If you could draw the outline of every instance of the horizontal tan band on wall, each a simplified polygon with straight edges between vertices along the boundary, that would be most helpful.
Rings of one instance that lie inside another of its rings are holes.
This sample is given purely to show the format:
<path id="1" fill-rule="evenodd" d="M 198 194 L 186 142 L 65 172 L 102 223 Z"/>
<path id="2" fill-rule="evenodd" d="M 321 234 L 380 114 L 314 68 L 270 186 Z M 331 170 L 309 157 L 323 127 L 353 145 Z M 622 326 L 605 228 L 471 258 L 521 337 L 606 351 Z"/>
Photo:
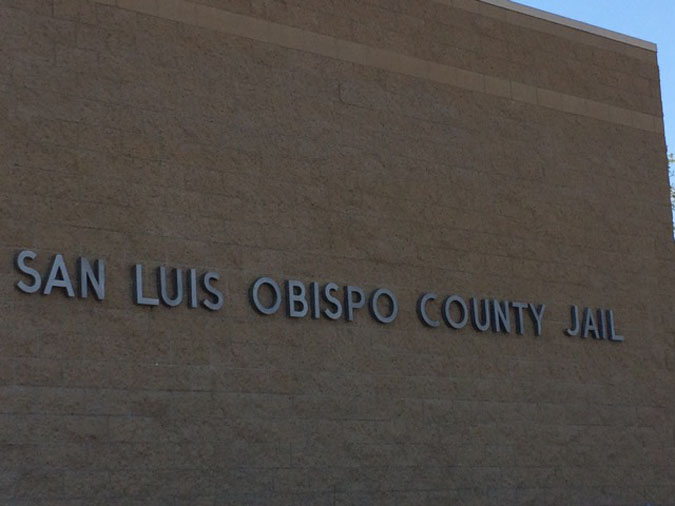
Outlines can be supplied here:
<path id="1" fill-rule="evenodd" d="M 95 0 L 98 2 L 145 14 L 159 17 L 280 46 L 396 73 L 403 74 L 468 90 L 494 95 L 569 113 L 654 132 L 663 132 L 662 118 L 582 98 L 457 68 L 400 54 L 395 52 L 308 31 L 183 0 Z"/>

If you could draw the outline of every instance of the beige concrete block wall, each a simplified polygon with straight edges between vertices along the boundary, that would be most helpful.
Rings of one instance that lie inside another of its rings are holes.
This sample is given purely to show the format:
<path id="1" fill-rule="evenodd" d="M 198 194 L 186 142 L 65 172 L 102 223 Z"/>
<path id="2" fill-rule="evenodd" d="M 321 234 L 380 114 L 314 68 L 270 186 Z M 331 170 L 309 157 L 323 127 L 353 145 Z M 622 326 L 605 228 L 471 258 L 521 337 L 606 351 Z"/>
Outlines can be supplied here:
<path id="1" fill-rule="evenodd" d="M 474 1 L 330 0 L 1 0 L 0 5 L 0 417 L 0 503 L 11 505 L 472 505 L 675 505 L 674 381 L 675 361 L 675 269 L 656 55 L 651 51 Z M 353 323 L 256 315 L 246 298 L 249 284 L 259 276 L 392 288 L 402 309 L 394 325 L 379 326 L 361 310 Z M 423 291 L 547 303 L 543 336 L 424 329 L 415 315 L 416 299 Z M 226 305 L 220 312 L 133 305 L 130 268 L 136 263 L 218 271 Z M 13 255 L 26 247 L 39 253 L 35 264 L 43 273 L 51 256 L 62 252 L 71 268 L 79 255 L 107 260 L 108 286 L 104 302 L 19 293 Z M 613 308 L 626 341 L 620 344 L 565 337 L 569 304 Z"/>

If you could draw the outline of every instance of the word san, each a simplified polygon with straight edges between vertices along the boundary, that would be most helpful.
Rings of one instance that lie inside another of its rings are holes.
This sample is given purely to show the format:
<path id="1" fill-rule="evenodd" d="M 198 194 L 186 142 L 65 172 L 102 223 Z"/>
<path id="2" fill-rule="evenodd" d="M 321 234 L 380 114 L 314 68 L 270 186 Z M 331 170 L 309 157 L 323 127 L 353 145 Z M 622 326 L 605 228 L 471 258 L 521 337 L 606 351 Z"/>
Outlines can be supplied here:
<path id="1" fill-rule="evenodd" d="M 29 294 L 40 293 L 44 295 L 50 295 L 56 289 L 62 290 L 65 295 L 70 298 L 78 297 L 86 299 L 91 291 L 96 299 L 100 301 L 105 299 L 106 278 L 105 273 L 105 262 L 99 258 L 92 263 L 86 257 L 79 257 L 74 270 L 76 283 L 74 283 L 63 256 L 59 253 L 54 256 L 49 267 L 43 276 L 39 271 L 29 265 L 37 258 L 37 254 L 30 250 L 22 250 L 15 256 L 15 266 L 18 271 L 27 276 L 28 280 L 21 280 L 16 283 L 16 287 L 22 292 Z"/>

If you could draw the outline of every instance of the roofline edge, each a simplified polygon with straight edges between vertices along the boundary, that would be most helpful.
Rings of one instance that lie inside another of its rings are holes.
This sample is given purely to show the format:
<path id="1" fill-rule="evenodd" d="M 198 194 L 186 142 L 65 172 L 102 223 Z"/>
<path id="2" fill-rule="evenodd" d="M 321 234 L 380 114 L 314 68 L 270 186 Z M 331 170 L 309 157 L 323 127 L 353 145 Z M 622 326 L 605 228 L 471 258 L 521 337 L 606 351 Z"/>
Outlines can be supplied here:
<path id="1" fill-rule="evenodd" d="M 479 1 L 516 12 L 559 24 L 631 45 L 655 52 L 657 52 L 657 46 L 655 43 L 610 30 L 542 10 L 514 2 L 510 0 L 479 0 Z"/>

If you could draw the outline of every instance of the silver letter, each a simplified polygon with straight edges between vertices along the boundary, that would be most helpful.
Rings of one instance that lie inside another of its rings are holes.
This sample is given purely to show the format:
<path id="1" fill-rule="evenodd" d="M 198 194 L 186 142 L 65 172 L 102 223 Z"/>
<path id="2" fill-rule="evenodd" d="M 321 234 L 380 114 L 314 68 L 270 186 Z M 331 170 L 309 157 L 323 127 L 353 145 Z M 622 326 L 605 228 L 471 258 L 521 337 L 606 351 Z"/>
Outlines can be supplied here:
<path id="1" fill-rule="evenodd" d="M 138 305 L 158 306 L 159 300 L 156 298 L 145 297 L 143 294 L 143 277 L 142 270 L 143 268 L 141 264 L 135 264 L 134 288 L 135 302 Z"/>
<path id="2" fill-rule="evenodd" d="M 493 309 L 493 328 L 494 332 L 510 333 L 510 322 L 509 301 L 505 301 L 501 302 L 495 299 L 494 298 L 492 307 Z"/>
<path id="3" fill-rule="evenodd" d="M 320 303 L 320 290 L 319 283 L 315 282 L 311 282 L 310 286 L 311 302 L 311 319 L 319 319 L 321 314 Z"/>
<path id="4" fill-rule="evenodd" d="M 158 270 L 159 274 L 159 287 L 161 301 L 166 305 L 170 307 L 176 307 L 182 302 L 183 294 L 182 271 L 181 269 L 174 269 L 175 283 L 175 294 L 174 298 L 169 297 L 167 287 L 167 280 L 166 269 L 164 266 L 160 266 Z"/>
<path id="5" fill-rule="evenodd" d="M 598 332 L 598 339 L 605 339 L 606 328 L 604 316 L 604 313 L 602 309 L 598 309 L 596 312 L 597 316 Z"/>
<path id="6" fill-rule="evenodd" d="M 105 295 L 105 263 L 101 258 L 94 261 L 97 273 L 95 276 L 91 266 L 87 258 L 81 257 L 78 260 L 79 269 L 80 293 L 81 298 L 88 298 L 88 287 L 91 286 L 94 292 L 96 299 L 100 301 L 104 299 Z"/>
<path id="7" fill-rule="evenodd" d="M 417 309 L 418 315 L 422 322 L 429 327 L 433 328 L 437 328 L 440 324 L 437 320 L 432 320 L 428 315 L 426 308 L 427 302 L 430 301 L 436 300 L 437 296 L 433 293 L 426 293 L 421 296 L 418 300 Z"/>
<path id="8" fill-rule="evenodd" d="M 538 308 L 534 304 L 529 304 L 530 313 L 532 318 L 532 320 L 535 325 L 535 336 L 542 336 L 543 317 L 546 309 L 546 304 L 540 304 Z"/>
<path id="9" fill-rule="evenodd" d="M 213 301 L 206 299 L 201 302 L 208 309 L 212 311 L 218 311 L 224 306 L 224 298 L 221 292 L 212 285 L 211 281 L 217 281 L 219 278 L 219 274 L 215 272 L 207 272 L 202 277 L 202 285 L 205 291 L 212 295 L 214 299 Z"/>
<path id="10" fill-rule="evenodd" d="M 193 268 L 188 270 L 187 282 L 188 300 L 188 307 L 193 309 L 198 307 L 197 288 L 197 274 L 196 269 Z"/>
<path id="11" fill-rule="evenodd" d="M 396 318 L 398 314 L 398 303 L 394 294 L 389 289 L 381 288 L 372 293 L 370 300 L 370 311 L 372 316 L 379 322 L 383 324 L 388 324 L 393 322 Z M 378 300 L 383 295 L 389 298 L 391 310 L 389 316 L 382 316 L 379 311 L 378 304 Z"/>
<path id="12" fill-rule="evenodd" d="M 475 298 L 471 298 L 471 310 L 472 324 L 476 330 L 483 332 L 487 331 L 490 327 L 490 322 L 489 299 L 483 299 L 482 302 L 483 322 L 479 319 L 479 315 L 478 302 Z"/>
<path id="13" fill-rule="evenodd" d="M 304 318 L 308 313 L 309 307 L 306 298 L 306 290 L 305 286 L 302 282 L 295 280 L 286 280 L 286 296 L 287 316 L 294 318 Z M 296 309 L 296 305 L 300 305 L 301 309 Z"/>
<path id="14" fill-rule="evenodd" d="M 569 336 L 578 336 L 580 329 L 580 323 L 578 311 L 578 307 L 576 305 L 572 305 L 570 309 L 571 313 L 571 327 L 565 330 L 565 334 Z"/>
<path id="15" fill-rule="evenodd" d="M 606 315 L 607 313 L 608 329 L 608 336 L 609 340 L 617 342 L 622 342 L 625 340 L 623 335 L 616 334 L 614 318 L 614 314 L 612 310 L 607 310 Z"/>
<path id="16" fill-rule="evenodd" d="M 463 298 L 457 295 L 451 295 L 444 300 L 443 311 L 443 318 L 446 324 L 450 327 L 457 330 L 461 329 L 467 325 L 469 315 L 467 307 Z M 451 310 L 451 304 L 454 302 L 460 307 L 461 318 L 458 322 L 452 319 Z"/>
<path id="17" fill-rule="evenodd" d="M 53 288 L 64 288 L 68 297 L 74 297 L 75 295 L 65 263 L 61 254 L 57 254 L 53 260 L 49 275 L 43 292 L 45 295 L 49 295 Z"/>
<path id="18" fill-rule="evenodd" d="M 527 303 L 519 302 L 511 302 L 512 307 L 516 309 L 516 330 L 517 334 L 521 335 L 524 333 L 523 318 L 523 310 L 528 307 Z"/>
<path id="19" fill-rule="evenodd" d="M 598 339 L 597 325 L 594 318 L 593 313 L 589 308 L 585 308 L 584 311 L 583 336 L 585 338 L 589 338 L 589 332 L 593 332 L 593 338 Z"/>
<path id="20" fill-rule="evenodd" d="M 361 288 L 356 286 L 347 286 L 345 293 L 345 305 L 346 321 L 354 321 L 354 309 L 362 308 L 365 304 L 365 297 L 363 292 Z M 358 296 L 356 300 L 351 296 L 355 294 Z"/>
<path id="21" fill-rule="evenodd" d="M 22 281 L 17 282 L 16 286 L 22 292 L 30 294 L 38 292 L 41 286 L 41 277 L 38 271 L 29 267 L 25 263 L 26 259 L 33 260 L 37 257 L 35 252 L 28 250 L 23 250 L 16 255 L 15 262 L 16 268 L 21 272 L 33 278 L 33 283 L 30 285 Z"/>
<path id="22" fill-rule="evenodd" d="M 271 315 L 277 312 L 281 304 L 281 291 L 277 283 L 272 278 L 266 277 L 261 277 L 251 286 L 250 295 L 251 302 L 256 310 L 263 315 Z M 274 303 L 269 307 L 265 307 L 260 300 L 259 295 L 259 291 L 262 285 L 268 285 L 272 290 L 274 294 Z"/>
<path id="23" fill-rule="evenodd" d="M 332 320 L 338 320 L 342 315 L 343 310 L 340 300 L 333 296 L 331 293 L 338 290 L 339 288 L 337 284 L 330 282 L 325 285 L 323 289 L 323 297 L 325 301 L 334 306 L 335 310 L 324 309 L 323 312 L 326 317 Z"/>

